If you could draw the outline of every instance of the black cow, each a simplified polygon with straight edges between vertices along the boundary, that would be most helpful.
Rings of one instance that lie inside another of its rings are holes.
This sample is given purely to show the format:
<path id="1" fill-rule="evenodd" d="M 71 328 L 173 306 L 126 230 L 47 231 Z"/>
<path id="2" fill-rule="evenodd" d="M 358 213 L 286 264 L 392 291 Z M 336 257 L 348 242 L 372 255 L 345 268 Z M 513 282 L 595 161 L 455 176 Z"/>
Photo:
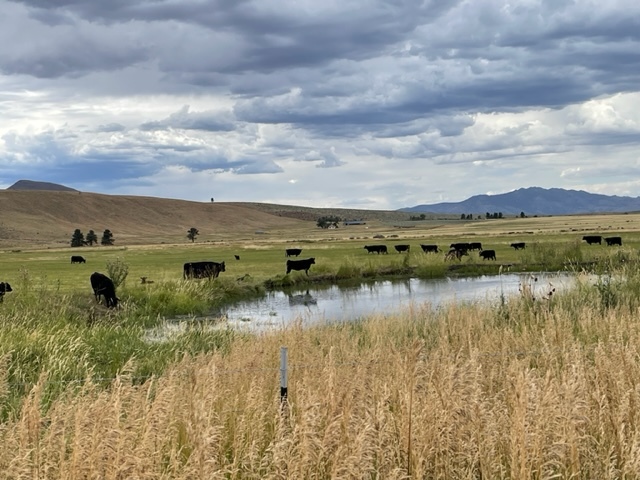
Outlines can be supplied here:
<path id="1" fill-rule="evenodd" d="M 300 255 L 302 251 L 302 249 L 300 248 L 290 248 L 286 249 L 286 257 L 296 256 L 294 257 L 296 257 Z"/>
<path id="2" fill-rule="evenodd" d="M 5 292 L 6 293 L 11 292 L 13 291 L 11 285 L 7 282 L 0 282 L 0 303 L 3 302 Z"/>
<path id="3" fill-rule="evenodd" d="M 478 253 L 483 260 L 496 260 L 496 255 L 495 250 L 491 249 L 493 250 L 484 250 Z"/>
<path id="4" fill-rule="evenodd" d="M 622 246 L 622 241 L 621 237 L 608 237 L 604 239 L 607 245 L 608 246 L 617 245 Z"/>
<path id="5" fill-rule="evenodd" d="M 450 249 L 454 249 L 458 250 L 467 251 L 471 249 L 471 244 L 467 242 L 461 242 L 457 243 L 453 243 L 450 245 Z"/>
<path id="6" fill-rule="evenodd" d="M 595 243 L 600 244 L 601 244 L 602 240 L 602 236 L 598 235 L 586 235 L 584 236 L 583 236 L 582 240 L 587 242 L 590 245 Z"/>
<path id="7" fill-rule="evenodd" d="M 405 252 L 409 252 L 410 250 L 410 245 L 406 244 L 401 244 L 403 245 L 396 245 L 394 246 L 395 250 L 399 253 Z"/>
<path id="8" fill-rule="evenodd" d="M 369 252 L 367 253 L 375 253 L 379 254 L 382 253 L 386 254 L 388 253 L 386 245 L 368 245 L 363 247 Z"/>
<path id="9" fill-rule="evenodd" d="M 439 251 L 438 246 L 436 245 L 432 245 L 422 244 L 420 245 L 424 253 L 438 253 Z"/>
<path id="10" fill-rule="evenodd" d="M 470 251 L 474 251 L 476 250 L 480 251 L 482 250 L 482 246 L 481 242 L 473 242 L 469 243 L 469 249 Z"/>
<path id="11" fill-rule="evenodd" d="M 202 261 L 200 262 L 188 262 L 183 265 L 183 279 L 192 278 L 217 278 L 221 272 L 225 272 L 225 262 Z"/>
<path id="12" fill-rule="evenodd" d="M 510 246 L 516 250 L 525 249 L 526 245 L 525 242 L 518 242 L 514 243 L 510 243 L 512 244 Z"/>
<path id="13" fill-rule="evenodd" d="M 238 255 L 234 255 L 234 256 L 236 260 L 240 260 L 240 256 Z"/>
<path id="14" fill-rule="evenodd" d="M 93 272 L 90 277 L 90 280 L 96 301 L 99 301 L 100 296 L 104 296 L 106 306 L 110 308 L 116 308 L 119 300 L 116 296 L 114 283 L 110 278 L 103 274 L 98 272 Z"/>
<path id="15" fill-rule="evenodd" d="M 74 255 L 72 256 L 71 257 L 71 264 L 78 263 L 86 263 L 85 257 Z"/>
<path id="16" fill-rule="evenodd" d="M 299 271 L 304 270 L 308 277 L 308 272 L 312 264 L 315 264 L 315 258 L 311 258 L 298 260 L 287 260 L 286 265 L 287 268 L 286 273 L 287 274 L 294 270 Z"/>

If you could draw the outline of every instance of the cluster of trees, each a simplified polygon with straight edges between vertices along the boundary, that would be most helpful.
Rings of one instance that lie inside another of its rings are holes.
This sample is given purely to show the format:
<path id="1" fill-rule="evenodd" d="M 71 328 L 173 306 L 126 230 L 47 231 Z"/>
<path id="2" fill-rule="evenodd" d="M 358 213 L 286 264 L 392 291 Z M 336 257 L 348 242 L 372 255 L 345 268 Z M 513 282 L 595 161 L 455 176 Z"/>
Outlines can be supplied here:
<path id="1" fill-rule="evenodd" d="M 96 233 L 92 230 L 87 233 L 86 238 L 80 229 L 75 229 L 71 241 L 71 247 L 79 247 L 88 245 L 91 246 L 94 244 L 98 244 L 98 237 Z M 113 245 L 115 240 L 112 233 L 109 229 L 105 229 L 100 240 L 100 244 L 106 246 Z"/>
<path id="2" fill-rule="evenodd" d="M 418 216 L 410 216 L 410 221 L 417 221 L 424 220 L 426 219 L 426 215 L 423 213 Z"/>
<path id="3" fill-rule="evenodd" d="M 333 227 L 337 228 L 339 223 L 342 219 L 341 218 L 337 216 L 330 215 L 328 216 L 324 216 L 320 217 L 317 221 L 317 226 L 325 229 L 330 227 L 331 226 L 335 226 Z"/>

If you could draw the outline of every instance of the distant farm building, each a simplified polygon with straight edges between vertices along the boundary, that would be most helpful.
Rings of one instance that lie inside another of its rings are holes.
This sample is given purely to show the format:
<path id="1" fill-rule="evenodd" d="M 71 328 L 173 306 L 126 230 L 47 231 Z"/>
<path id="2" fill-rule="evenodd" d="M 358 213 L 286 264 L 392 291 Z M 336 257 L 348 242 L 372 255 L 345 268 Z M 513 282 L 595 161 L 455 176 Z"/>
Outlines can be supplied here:
<path id="1" fill-rule="evenodd" d="M 344 221 L 344 225 L 346 226 L 353 225 L 365 225 L 366 223 L 365 221 L 360 219 L 361 220 L 348 220 Z"/>

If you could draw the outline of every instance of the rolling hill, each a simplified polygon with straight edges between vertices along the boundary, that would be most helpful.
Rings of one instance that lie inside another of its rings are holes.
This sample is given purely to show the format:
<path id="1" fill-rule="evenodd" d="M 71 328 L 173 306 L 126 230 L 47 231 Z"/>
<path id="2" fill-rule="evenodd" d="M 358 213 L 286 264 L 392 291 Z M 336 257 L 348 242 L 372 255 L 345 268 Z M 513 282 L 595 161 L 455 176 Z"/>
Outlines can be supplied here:
<path id="1" fill-rule="evenodd" d="M 117 245 L 130 245 L 135 244 L 185 242 L 187 230 L 195 226 L 201 232 L 198 241 L 221 240 L 240 234 L 253 235 L 257 231 L 266 231 L 292 228 L 309 223 L 303 220 L 267 213 L 234 203 L 208 203 L 150 197 L 107 195 L 74 191 L 26 190 L 0 190 L 0 246 L 68 246 L 73 232 L 77 227 L 85 234 L 92 229 L 100 236 L 105 229 L 112 230 Z"/>

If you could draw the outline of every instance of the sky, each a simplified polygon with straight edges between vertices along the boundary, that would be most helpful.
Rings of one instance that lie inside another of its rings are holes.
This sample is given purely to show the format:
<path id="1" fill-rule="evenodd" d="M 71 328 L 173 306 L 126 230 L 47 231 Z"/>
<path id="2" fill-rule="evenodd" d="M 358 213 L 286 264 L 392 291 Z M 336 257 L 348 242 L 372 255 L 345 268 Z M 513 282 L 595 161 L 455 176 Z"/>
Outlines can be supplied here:
<path id="1" fill-rule="evenodd" d="M 640 196 L 640 2 L 631 0 L 147 0 L 0 0 L 0 189 L 23 179 L 59 183 L 79 190 L 118 195 L 139 195 L 200 201 L 263 202 L 301 206 L 392 210 L 422 204 L 462 201 L 474 195 L 505 193 L 522 187 L 565 188 L 609 195 Z"/>

